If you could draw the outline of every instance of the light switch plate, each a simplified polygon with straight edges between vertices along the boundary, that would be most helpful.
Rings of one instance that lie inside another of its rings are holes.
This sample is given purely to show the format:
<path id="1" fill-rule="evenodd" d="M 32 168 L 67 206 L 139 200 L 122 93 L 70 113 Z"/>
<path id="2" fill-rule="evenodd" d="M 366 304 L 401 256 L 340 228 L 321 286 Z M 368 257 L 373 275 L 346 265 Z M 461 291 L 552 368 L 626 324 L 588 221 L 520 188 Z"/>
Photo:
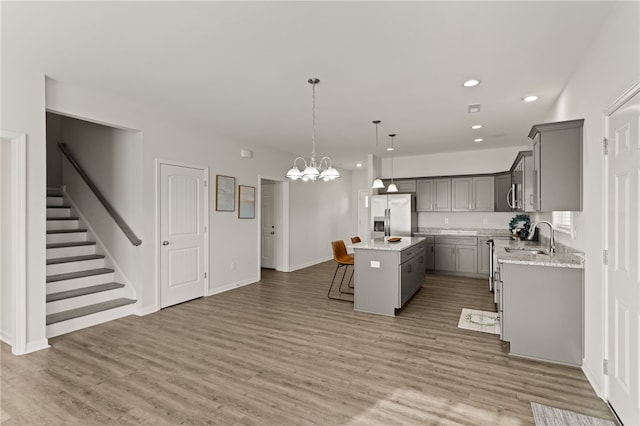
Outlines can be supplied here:
<path id="1" fill-rule="evenodd" d="M 380 268 L 380 262 L 378 261 L 371 261 L 370 263 L 370 267 L 373 268 Z"/>

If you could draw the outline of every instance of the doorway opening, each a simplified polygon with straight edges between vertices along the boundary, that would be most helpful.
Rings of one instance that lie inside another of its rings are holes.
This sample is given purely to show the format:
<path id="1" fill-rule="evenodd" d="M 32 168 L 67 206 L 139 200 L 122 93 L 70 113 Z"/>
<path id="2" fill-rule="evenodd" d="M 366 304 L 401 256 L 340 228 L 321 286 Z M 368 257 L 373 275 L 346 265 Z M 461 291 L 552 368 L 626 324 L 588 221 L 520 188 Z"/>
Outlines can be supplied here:
<path id="1" fill-rule="evenodd" d="M 259 234 L 260 264 L 260 277 L 263 269 L 269 269 L 288 272 L 289 268 L 288 244 L 289 238 L 289 222 L 288 218 L 289 192 L 288 182 L 268 177 L 260 177 L 259 214 L 260 219 Z"/>

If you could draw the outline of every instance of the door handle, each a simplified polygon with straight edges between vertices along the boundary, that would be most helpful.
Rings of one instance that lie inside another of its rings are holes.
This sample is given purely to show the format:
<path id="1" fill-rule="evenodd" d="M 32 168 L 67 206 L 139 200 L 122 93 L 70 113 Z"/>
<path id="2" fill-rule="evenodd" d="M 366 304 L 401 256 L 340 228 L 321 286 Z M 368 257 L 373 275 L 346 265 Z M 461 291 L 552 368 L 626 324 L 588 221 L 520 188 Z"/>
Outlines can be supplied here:
<path id="1" fill-rule="evenodd" d="M 169 241 L 163 241 L 162 244 L 164 246 L 168 246 L 170 244 Z"/>
<path id="2" fill-rule="evenodd" d="M 515 187 L 511 186 L 507 194 L 507 203 L 509 207 L 513 209 L 514 207 L 512 204 L 511 199 L 511 195 Z"/>
<path id="3" fill-rule="evenodd" d="M 270 234 L 273 235 L 276 233 L 273 231 L 271 231 Z"/>

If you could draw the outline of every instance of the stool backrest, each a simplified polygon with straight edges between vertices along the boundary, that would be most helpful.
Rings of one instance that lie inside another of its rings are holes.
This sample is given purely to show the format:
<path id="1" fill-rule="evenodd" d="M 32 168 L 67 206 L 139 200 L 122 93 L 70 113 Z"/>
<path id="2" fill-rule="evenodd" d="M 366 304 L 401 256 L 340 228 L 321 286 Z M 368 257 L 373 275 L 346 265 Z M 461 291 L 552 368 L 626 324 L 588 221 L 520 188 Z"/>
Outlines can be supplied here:
<path id="1" fill-rule="evenodd" d="M 355 237 L 351 237 L 351 241 L 353 244 L 358 243 L 362 242 L 361 241 L 360 237 L 358 236 L 353 236 Z"/>
<path id="2" fill-rule="evenodd" d="M 333 257 L 336 262 L 341 263 L 346 263 L 353 264 L 353 257 L 348 254 L 343 240 L 338 240 L 336 241 L 332 241 L 331 243 L 333 251 Z"/>

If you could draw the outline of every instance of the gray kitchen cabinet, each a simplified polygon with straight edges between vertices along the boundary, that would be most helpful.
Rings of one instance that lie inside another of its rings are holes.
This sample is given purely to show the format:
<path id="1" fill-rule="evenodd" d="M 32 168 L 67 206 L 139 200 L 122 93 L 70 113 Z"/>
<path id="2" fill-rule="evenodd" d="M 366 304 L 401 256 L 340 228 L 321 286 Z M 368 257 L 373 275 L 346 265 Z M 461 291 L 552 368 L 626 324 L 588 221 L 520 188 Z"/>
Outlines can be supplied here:
<path id="1" fill-rule="evenodd" d="M 398 189 L 398 193 L 416 193 L 416 180 L 414 179 L 405 180 L 394 180 L 394 183 Z M 391 180 L 386 179 L 382 181 L 384 182 L 385 187 L 378 190 L 378 194 L 388 194 L 387 190 Z"/>
<path id="2" fill-rule="evenodd" d="M 451 179 L 447 178 L 441 178 L 439 179 L 430 179 L 418 180 L 416 185 L 417 193 L 417 211 L 451 211 L 450 198 L 450 189 Z"/>
<path id="3" fill-rule="evenodd" d="M 511 172 L 506 172 L 498 174 L 494 177 L 494 212 L 510 212 L 511 208 L 507 202 L 507 198 L 509 191 L 511 187 Z"/>
<path id="4" fill-rule="evenodd" d="M 478 244 L 477 248 L 478 258 L 478 268 L 477 272 L 483 274 L 490 274 L 490 261 L 491 257 L 490 248 L 487 242 L 490 238 L 478 238 Z"/>
<path id="5" fill-rule="evenodd" d="M 477 273 L 478 264 L 477 253 L 477 237 L 471 237 L 437 236 L 435 240 L 435 269 L 441 271 L 450 272 Z"/>
<path id="6" fill-rule="evenodd" d="M 494 207 L 494 183 L 493 176 L 477 176 L 479 177 L 451 178 L 452 197 L 452 206 L 451 211 L 493 211 Z"/>
<path id="7" fill-rule="evenodd" d="M 583 330 L 584 311 L 583 269 L 504 263 L 500 263 L 501 313 L 502 340 L 510 342 L 510 354 L 537 359 L 578 366 L 582 365 L 584 340 Z"/>
<path id="8" fill-rule="evenodd" d="M 425 243 L 425 261 L 426 265 L 425 265 L 427 270 L 434 270 L 435 268 L 435 244 L 433 243 Z"/>
<path id="9" fill-rule="evenodd" d="M 528 135 L 533 141 L 533 200 L 532 210 L 545 212 L 556 211 L 582 211 L 582 131 L 584 120 L 575 120 L 534 125 Z"/>
<path id="10" fill-rule="evenodd" d="M 511 170 L 512 176 L 512 187 L 509 193 L 509 203 L 513 206 L 513 211 L 524 212 L 530 212 L 534 211 L 533 198 L 533 189 L 534 185 L 533 180 L 533 158 L 532 151 L 521 151 L 516 158 Z"/>

